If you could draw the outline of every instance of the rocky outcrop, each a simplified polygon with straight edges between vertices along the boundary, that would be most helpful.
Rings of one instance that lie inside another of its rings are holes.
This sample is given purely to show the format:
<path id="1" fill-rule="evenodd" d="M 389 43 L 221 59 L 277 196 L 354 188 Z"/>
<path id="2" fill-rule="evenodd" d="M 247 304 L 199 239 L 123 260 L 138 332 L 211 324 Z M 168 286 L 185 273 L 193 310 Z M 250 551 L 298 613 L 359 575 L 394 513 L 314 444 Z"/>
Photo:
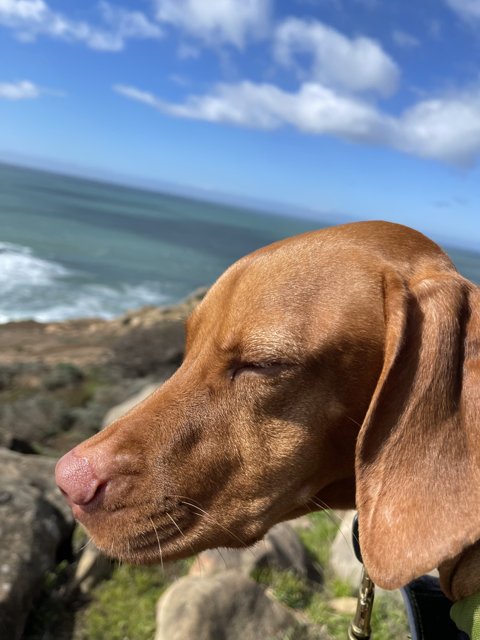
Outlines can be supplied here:
<path id="1" fill-rule="evenodd" d="M 146 337 L 153 337 L 152 330 L 162 333 L 164 326 L 169 336 L 163 342 L 171 360 L 178 352 L 178 340 L 180 340 L 180 348 L 183 349 L 183 321 L 204 296 L 207 289 L 200 289 L 178 304 L 167 307 L 146 307 L 132 311 L 112 320 L 104 320 L 99 318 L 81 319 L 62 322 L 41 323 L 33 321 L 10 322 L 1 326 L 0 337 L 0 349 L 3 365 L 15 365 L 26 360 L 30 363 L 54 365 L 67 362 L 81 368 L 88 365 L 108 362 L 117 352 L 120 361 L 120 352 L 129 354 L 130 350 L 127 344 L 130 336 L 135 332 L 135 341 L 140 341 L 144 330 Z M 0 389 L 4 378 L 8 373 L 8 369 L 6 374 L 0 374 Z M 160 350 L 159 355 L 163 360 L 166 353 Z M 172 343 L 172 337 L 177 339 Z"/>
<path id="2" fill-rule="evenodd" d="M 320 570 L 310 558 L 296 533 L 288 523 L 280 523 L 272 528 L 259 543 L 249 549 L 233 549 L 207 550 L 198 555 L 190 570 L 190 575 L 206 576 L 227 570 L 234 569 L 248 576 L 254 572 L 265 568 L 291 571 L 299 577 L 319 583 L 322 579 Z"/>
<path id="3" fill-rule="evenodd" d="M 160 385 L 162 381 L 148 384 L 144 386 L 135 394 L 129 397 L 123 402 L 111 408 L 106 414 L 102 422 L 103 427 L 107 426 L 127 413 L 139 403 L 145 399 L 155 391 Z"/>
<path id="4" fill-rule="evenodd" d="M 264 589 L 258 584 L 236 571 L 228 571 L 211 576 L 205 577 L 191 576 L 180 579 L 170 587 L 160 600 L 157 609 L 157 629 L 155 640 L 253 640 L 282 640 L 286 637 L 291 638 L 307 638 L 307 632 L 290 610 L 269 598 Z M 315 635 L 320 640 L 322 636 Z"/>
<path id="5" fill-rule="evenodd" d="M 40 590 L 45 572 L 55 566 L 58 548 L 71 537 L 74 524 L 70 509 L 55 485 L 53 475 L 55 461 L 44 457 L 19 454 L 0 448 L 0 637 L 11 640 L 19 640 L 33 600 Z"/>
<path id="6" fill-rule="evenodd" d="M 98 430 L 108 409 L 132 395 L 152 380 L 161 382 L 171 376 L 182 360 L 184 348 L 184 320 L 205 294 L 203 289 L 175 306 L 161 308 L 148 307 L 130 312 L 114 320 L 88 319 L 43 324 L 34 322 L 8 323 L 0 326 L 0 446 L 22 452 L 42 452 L 63 453 Z"/>

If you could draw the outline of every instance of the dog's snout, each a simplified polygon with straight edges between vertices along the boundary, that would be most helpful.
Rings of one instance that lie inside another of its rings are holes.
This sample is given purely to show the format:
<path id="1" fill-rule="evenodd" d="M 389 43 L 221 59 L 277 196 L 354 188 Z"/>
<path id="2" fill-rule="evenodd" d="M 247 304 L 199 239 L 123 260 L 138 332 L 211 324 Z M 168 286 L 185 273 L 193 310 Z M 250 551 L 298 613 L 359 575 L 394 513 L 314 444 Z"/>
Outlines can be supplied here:
<path id="1" fill-rule="evenodd" d="M 59 488 L 72 505 L 84 506 L 90 503 L 97 494 L 100 488 L 104 483 L 98 478 L 92 465 L 87 457 L 80 457 L 76 455 L 74 449 L 63 456 L 58 462 L 56 466 L 55 475 L 56 481 Z"/>

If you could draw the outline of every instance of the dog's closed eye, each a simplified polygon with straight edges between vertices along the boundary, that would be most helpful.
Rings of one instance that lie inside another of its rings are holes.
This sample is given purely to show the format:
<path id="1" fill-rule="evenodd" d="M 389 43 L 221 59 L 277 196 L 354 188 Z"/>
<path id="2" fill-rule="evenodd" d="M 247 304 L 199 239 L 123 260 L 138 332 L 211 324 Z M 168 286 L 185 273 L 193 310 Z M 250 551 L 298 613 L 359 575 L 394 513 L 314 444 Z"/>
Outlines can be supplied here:
<path id="1" fill-rule="evenodd" d="M 233 380 L 242 375 L 257 375 L 269 377 L 273 377 L 285 371 L 290 365 L 289 363 L 280 361 L 258 361 L 253 362 L 249 361 L 241 361 L 233 366 L 231 369 L 231 379 Z"/>

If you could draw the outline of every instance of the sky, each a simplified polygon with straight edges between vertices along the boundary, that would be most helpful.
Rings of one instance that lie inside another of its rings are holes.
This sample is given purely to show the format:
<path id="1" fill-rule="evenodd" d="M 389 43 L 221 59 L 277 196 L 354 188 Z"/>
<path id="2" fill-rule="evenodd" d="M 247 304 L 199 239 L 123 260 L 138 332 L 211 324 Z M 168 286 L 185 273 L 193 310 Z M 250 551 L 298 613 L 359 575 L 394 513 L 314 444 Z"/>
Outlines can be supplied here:
<path id="1" fill-rule="evenodd" d="M 0 0 L 0 158 L 100 177 L 119 177 L 131 183 L 171 185 L 177 189 L 194 189 L 208 197 L 224 196 L 234 200 L 256 202 L 320 218 L 329 213 L 353 219 L 387 219 L 413 226 L 442 241 L 480 249 L 480 0 L 81 0 Z"/>

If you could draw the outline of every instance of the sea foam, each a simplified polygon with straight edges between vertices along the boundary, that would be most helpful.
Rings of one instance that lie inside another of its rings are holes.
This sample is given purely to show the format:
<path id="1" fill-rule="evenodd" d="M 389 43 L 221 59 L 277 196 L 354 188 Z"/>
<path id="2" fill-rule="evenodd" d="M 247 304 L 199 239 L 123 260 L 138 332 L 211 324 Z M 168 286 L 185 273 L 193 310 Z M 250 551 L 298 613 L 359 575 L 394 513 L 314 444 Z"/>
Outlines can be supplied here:
<path id="1" fill-rule="evenodd" d="M 58 321 L 83 317 L 97 317 L 109 319 L 130 309 L 146 305 L 163 305 L 169 300 L 158 283 L 147 282 L 136 285 L 122 284 L 116 287 L 85 281 L 84 274 L 72 270 L 54 261 L 37 256 L 30 248 L 11 243 L 0 242 L 0 323 L 18 320 L 31 319 L 41 322 Z"/>
<path id="2" fill-rule="evenodd" d="M 34 287 L 48 286 L 55 279 L 64 277 L 68 275 L 68 270 L 58 263 L 37 257 L 33 253 L 30 248 L 10 243 L 0 242 L 0 301 L 5 295 L 21 286 Z"/>

